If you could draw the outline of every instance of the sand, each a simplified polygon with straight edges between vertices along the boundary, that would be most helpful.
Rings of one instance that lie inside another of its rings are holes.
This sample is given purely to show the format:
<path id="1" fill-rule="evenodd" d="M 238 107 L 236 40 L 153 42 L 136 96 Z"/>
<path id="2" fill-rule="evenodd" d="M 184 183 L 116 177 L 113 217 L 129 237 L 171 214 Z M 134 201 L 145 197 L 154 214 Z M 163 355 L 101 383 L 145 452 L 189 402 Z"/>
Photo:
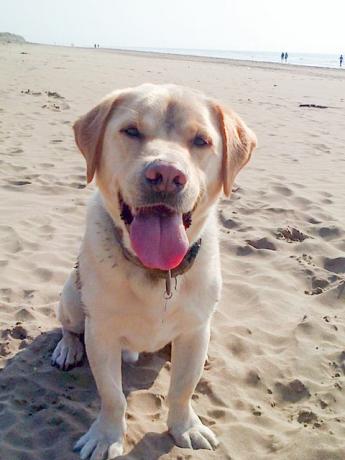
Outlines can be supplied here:
<path id="1" fill-rule="evenodd" d="M 163 56 L 23 44 L 0 46 L 0 302 L 0 460 L 73 460 L 79 457 L 70 450 L 74 442 L 89 426 L 99 410 L 99 400 L 87 362 L 77 369 L 64 373 L 50 366 L 50 354 L 60 336 L 54 310 L 64 281 L 75 261 L 84 227 L 85 205 L 94 187 L 85 188 L 84 160 L 75 147 L 71 127 L 73 121 L 111 90 L 144 82 L 172 82 L 198 88 L 231 105 L 257 133 L 259 146 L 250 165 L 238 177 L 232 200 L 222 200 L 219 208 L 224 285 L 222 300 L 214 317 L 208 362 L 193 399 L 197 412 L 219 437 L 220 445 L 215 452 L 180 449 L 175 446 L 166 431 L 166 397 L 170 375 L 169 348 L 152 355 L 143 353 L 137 365 L 124 365 L 124 388 L 128 401 L 128 432 L 123 459 L 184 459 L 257 460 L 264 459 L 343 460 L 345 456 L 345 327 L 344 319 L 345 283 L 345 115 L 345 74 L 337 70 Z M 325 109 L 299 107 L 300 103 L 322 105 Z"/>

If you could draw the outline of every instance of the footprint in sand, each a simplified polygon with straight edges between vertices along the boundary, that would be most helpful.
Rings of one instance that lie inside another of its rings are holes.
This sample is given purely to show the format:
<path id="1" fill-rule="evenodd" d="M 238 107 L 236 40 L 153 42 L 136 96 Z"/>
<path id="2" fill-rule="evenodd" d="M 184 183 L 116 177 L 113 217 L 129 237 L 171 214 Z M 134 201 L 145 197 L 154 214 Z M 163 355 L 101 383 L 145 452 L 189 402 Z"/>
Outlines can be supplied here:
<path id="1" fill-rule="evenodd" d="M 261 379 L 257 371 L 253 370 L 250 370 L 247 374 L 246 378 L 245 380 L 248 385 L 253 386 L 258 386 L 260 383 L 261 385 Z"/>
<path id="2" fill-rule="evenodd" d="M 253 240 L 248 240 L 246 241 L 248 244 L 256 249 L 263 250 L 261 249 L 267 250 L 276 251 L 276 247 L 273 242 L 271 242 L 268 238 L 264 237 L 259 239 Z"/>
<path id="3" fill-rule="evenodd" d="M 321 237 L 326 240 L 330 240 L 336 238 L 340 238 L 338 237 L 343 233 L 345 233 L 337 227 L 335 226 L 331 226 L 327 227 L 321 227 L 318 232 Z"/>
<path id="4" fill-rule="evenodd" d="M 151 415 L 155 415 L 161 411 L 162 403 L 162 398 L 160 395 L 149 392 L 145 390 L 140 390 L 130 394 L 128 398 L 129 404 L 134 407 L 140 407 L 140 412 L 146 414 Z"/>
<path id="5" fill-rule="evenodd" d="M 328 198 L 330 198 L 334 195 L 330 193 L 325 191 L 318 192 L 321 193 L 319 194 Z"/>
<path id="6" fill-rule="evenodd" d="M 314 225 L 316 224 L 320 224 L 321 222 L 321 221 L 312 217 L 308 219 L 308 222 Z"/>
<path id="7" fill-rule="evenodd" d="M 219 218 L 223 226 L 228 229 L 232 229 L 238 227 L 239 225 L 234 219 L 228 218 L 225 217 L 222 211 L 220 211 L 219 216 Z"/>
<path id="8" fill-rule="evenodd" d="M 302 189 L 306 188 L 305 185 L 298 183 L 292 183 L 291 185 L 298 188 Z"/>
<path id="9" fill-rule="evenodd" d="M 23 149 L 19 148 L 13 148 L 15 149 L 11 149 L 11 154 L 16 154 L 23 153 L 24 151 Z"/>
<path id="10" fill-rule="evenodd" d="M 241 246 L 237 248 L 236 253 L 239 256 L 246 256 L 250 255 L 254 253 L 254 249 L 252 249 L 252 247 L 248 245 L 244 246 Z"/>
<path id="11" fill-rule="evenodd" d="M 39 277 L 41 280 L 46 282 L 50 281 L 53 275 L 51 271 L 47 269 L 43 268 L 37 268 L 35 271 L 35 272 Z"/>
<path id="12" fill-rule="evenodd" d="M 23 308 L 16 312 L 15 317 L 18 321 L 30 321 L 35 319 L 35 317 L 30 311 L 28 308 Z"/>
<path id="13" fill-rule="evenodd" d="M 70 185 L 72 188 L 81 189 L 85 188 L 86 186 L 86 184 L 84 183 L 71 183 Z"/>
<path id="14" fill-rule="evenodd" d="M 336 258 L 325 258 L 324 261 L 324 268 L 329 271 L 337 274 L 341 274 L 345 273 L 345 257 L 338 257 Z"/>
<path id="15" fill-rule="evenodd" d="M 312 288 L 314 289 L 319 288 L 323 289 L 327 287 L 330 283 L 327 279 L 323 278 L 318 278 L 320 277 L 313 276 L 312 279 Z"/>
<path id="16" fill-rule="evenodd" d="M 275 388 L 282 400 L 288 402 L 292 402 L 294 403 L 300 401 L 300 400 L 309 398 L 311 395 L 309 390 L 304 384 L 304 383 L 297 379 L 296 379 L 286 384 L 279 382 L 275 383 Z"/>
<path id="17" fill-rule="evenodd" d="M 56 144 L 61 143 L 64 141 L 60 139 L 54 139 L 49 142 L 52 144 Z"/>
<path id="18" fill-rule="evenodd" d="M 24 181 L 19 180 L 17 181 L 10 181 L 8 182 L 12 185 L 18 186 L 22 186 L 31 184 L 31 182 L 29 181 L 22 180 Z"/>
<path id="19" fill-rule="evenodd" d="M 279 185 L 275 185 L 274 187 L 273 185 L 273 189 L 277 192 L 283 195 L 288 197 L 293 195 L 293 193 L 291 189 L 287 187 Z"/>
<path id="20" fill-rule="evenodd" d="M 2 297 L 6 302 L 10 302 L 11 301 L 12 289 L 8 288 L 1 288 L 0 290 L 0 294 Z"/>
<path id="21" fill-rule="evenodd" d="M 196 392 L 195 395 L 201 394 L 208 397 L 211 402 L 215 405 L 219 406 L 224 407 L 226 406 L 223 400 L 216 395 L 213 389 L 212 385 L 210 381 L 202 378 L 199 382 L 196 388 Z"/>
<path id="22" fill-rule="evenodd" d="M 331 151 L 329 147 L 330 146 L 328 146 L 324 144 L 314 144 L 314 147 L 315 149 L 320 151 L 324 153 L 331 153 Z"/>
<path id="23" fill-rule="evenodd" d="M 306 198 L 299 196 L 297 197 L 295 197 L 294 200 L 297 204 L 298 205 L 302 207 L 302 209 L 306 209 L 312 205 L 313 205 L 313 202 L 310 200 Z"/>
<path id="24" fill-rule="evenodd" d="M 55 233 L 55 227 L 49 224 L 43 224 L 45 225 L 41 225 L 37 230 L 45 235 L 50 235 L 54 233 Z"/>

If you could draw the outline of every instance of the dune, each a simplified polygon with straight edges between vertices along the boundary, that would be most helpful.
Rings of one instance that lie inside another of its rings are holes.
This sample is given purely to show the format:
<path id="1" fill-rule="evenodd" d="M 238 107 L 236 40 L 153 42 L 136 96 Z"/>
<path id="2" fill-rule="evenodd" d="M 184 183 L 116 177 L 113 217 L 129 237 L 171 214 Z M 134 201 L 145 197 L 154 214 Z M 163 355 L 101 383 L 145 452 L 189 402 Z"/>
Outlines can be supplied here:
<path id="1" fill-rule="evenodd" d="M 216 451 L 192 451 L 176 447 L 166 431 L 166 398 L 170 374 L 170 347 L 153 354 L 142 354 L 137 365 L 123 365 L 128 427 L 123 459 L 134 460 L 176 459 L 264 460 L 343 460 L 345 456 L 345 335 L 344 305 L 345 297 L 345 161 L 344 74 L 337 70 L 158 55 L 24 44 L 0 46 L 1 74 L 0 105 L 0 305 L 0 458 L 5 460 L 72 460 L 80 457 L 71 451 L 73 443 L 87 428 L 98 412 L 99 399 L 86 359 L 83 365 L 68 372 L 62 372 L 50 366 L 50 355 L 60 336 L 55 309 L 63 283 L 75 262 L 84 227 L 85 205 L 95 186 L 85 187 L 84 160 L 75 147 L 71 128 L 72 122 L 111 90 L 148 81 L 156 83 L 172 82 L 200 89 L 233 107 L 257 134 L 260 144 L 250 164 L 239 176 L 231 200 L 222 199 L 219 206 L 219 221 L 224 283 L 222 299 L 214 316 L 208 360 L 193 399 L 198 414 L 217 434 L 220 444 Z"/>
<path id="2" fill-rule="evenodd" d="M 25 38 L 19 35 L 7 32 L 0 32 L 0 43 L 24 43 L 26 42 Z"/>

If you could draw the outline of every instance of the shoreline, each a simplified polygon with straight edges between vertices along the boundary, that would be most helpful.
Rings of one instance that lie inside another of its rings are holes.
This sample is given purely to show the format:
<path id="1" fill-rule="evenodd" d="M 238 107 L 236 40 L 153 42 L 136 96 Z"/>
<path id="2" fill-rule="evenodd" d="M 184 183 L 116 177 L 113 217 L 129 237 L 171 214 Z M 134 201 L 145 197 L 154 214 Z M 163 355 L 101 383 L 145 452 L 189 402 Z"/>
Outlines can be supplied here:
<path id="1" fill-rule="evenodd" d="M 323 76 L 322 72 L 333 74 L 335 76 L 343 77 L 345 80 L 345 73 L 341 73 L 343 69 L 335 67 L 328 67 L 309 65 L 273 62 L 269 61 L 261 61 L 218 57 L 187 54 L 172 53 L 166 52 L 152 51 L 136 50 L 116 48 L 101 47 L 96 49 L 92 47 L 80 46 L 57 45 L 28 42 L 22 43 L 12 43 L 9 45 L 20 45 L 18 46 L 29 45 L 59 48 L 74 49 L 79 49 L 100 52 L 100 51 L 117 54 L 124 55 L 142 57 L 154 59 L 160 59 L 175 60 L 191 62 L 198 62 L 220 64 L 232 66 L 251 67 L 259 68 L 267 70 L 286 70 L 288 73 L 298 69 L 311 72 L 315 70 L 320 71 L 320 76 Z"/>

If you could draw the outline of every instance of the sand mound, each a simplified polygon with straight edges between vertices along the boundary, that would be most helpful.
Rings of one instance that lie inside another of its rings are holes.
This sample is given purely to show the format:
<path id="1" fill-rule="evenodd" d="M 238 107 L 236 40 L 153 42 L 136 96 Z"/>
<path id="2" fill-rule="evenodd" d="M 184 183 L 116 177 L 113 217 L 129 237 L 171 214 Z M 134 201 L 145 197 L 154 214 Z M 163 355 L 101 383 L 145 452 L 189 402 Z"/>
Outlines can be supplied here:
<path id="1" fill-rule="evenodd" d="M 10 43 L 24 43 L 26 42 L 25 38 L 19 35 L 11 33 L 5 32 L 0 32 L 0 44 L 1 42 Z"/>

